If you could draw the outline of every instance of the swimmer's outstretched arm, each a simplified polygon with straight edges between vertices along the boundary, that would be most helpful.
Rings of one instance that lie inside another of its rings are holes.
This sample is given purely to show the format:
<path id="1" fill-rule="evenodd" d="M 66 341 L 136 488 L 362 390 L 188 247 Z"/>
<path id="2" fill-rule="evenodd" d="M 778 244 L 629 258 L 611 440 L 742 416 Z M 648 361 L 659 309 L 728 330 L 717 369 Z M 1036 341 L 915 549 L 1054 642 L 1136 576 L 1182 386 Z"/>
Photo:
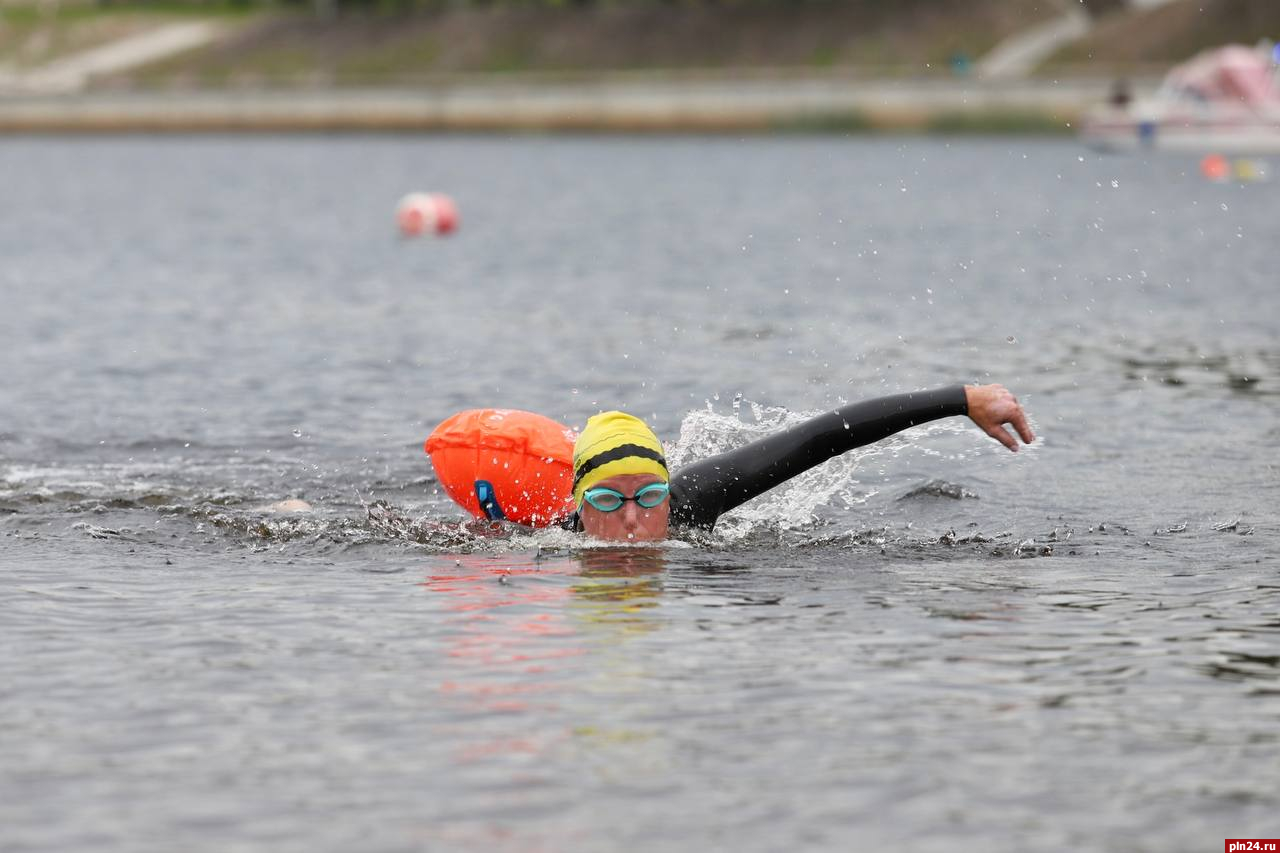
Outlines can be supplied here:
<path id="1" fill-rule="evenodd" d="M 901 394 L 856 403 L 818 417 L 793 428 L 680 469 L 672 479 L 672 524 L 710 529 L 717 517 L 783 482 L 843 452 L 883 439 L 908 427 L 945 417 L 968 414 L 986 432 L 1014 450 L 1017 443 L 1001 426 L 1010 422 L 1026 443 L 1034 439 L 1020 407 L 1010 393 L 1001 386 L 956 386 L 934 390 Z"/>

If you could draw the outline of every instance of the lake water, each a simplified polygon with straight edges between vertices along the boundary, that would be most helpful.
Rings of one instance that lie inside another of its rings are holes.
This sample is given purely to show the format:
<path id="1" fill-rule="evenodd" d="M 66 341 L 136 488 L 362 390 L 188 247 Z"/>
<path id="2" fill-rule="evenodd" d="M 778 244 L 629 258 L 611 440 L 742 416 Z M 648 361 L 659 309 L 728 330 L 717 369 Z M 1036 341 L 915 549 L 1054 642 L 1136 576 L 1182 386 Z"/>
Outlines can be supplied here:
<path id="1" fill-rule="evenodd" d="M 1206 182 L 1188 156 L 1100 157 L 1068 141 L 851 138 L 306 137 L 1 139 L 0 486 L 0 829 L 4 850 L 873 850 L 1218 850 L 1224 838 L 1280 835 L 1280 323 L 1275 185 Z M 421 441 L 449 413 L 488 405 L 534 410 L 577 427 L 600 408 L 625 408 L 649 419 L 677 461 L 692 459 L 849 400 L 964 381 L 1002 381 L 1024 402 L 1040 439 L 1014 456 L 959 419 L 937 422 L 836 460 L 723 520 L 713 537 L 646 551 L 592 547 L 564 532 L 480 536 L 438 489 Z M 462 228 L 449 239 L 400 240 L 392 227 L 395 202 L 411 190 L 446 191 L 459 203 Z M 277 511 L 291 497 L 313 511 Z"/>

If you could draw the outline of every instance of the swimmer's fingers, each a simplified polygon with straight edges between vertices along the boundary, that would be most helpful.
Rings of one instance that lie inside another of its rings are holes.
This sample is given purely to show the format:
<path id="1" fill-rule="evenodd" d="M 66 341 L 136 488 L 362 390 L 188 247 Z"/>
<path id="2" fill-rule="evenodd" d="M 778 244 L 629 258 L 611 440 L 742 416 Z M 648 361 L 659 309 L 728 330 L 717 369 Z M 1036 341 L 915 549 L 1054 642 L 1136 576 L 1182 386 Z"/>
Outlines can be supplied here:
<path id="1" fill-rule="evenodd" d="M 1026 418 L 1025 413 L 1019 404 L 1010 420 L 1010 422 L 1015 429 L 1025 444 L 1031 444 L 1035 439 L 1034 434 Z"/>
<path id="2" fill-rule="evenodd" d="M 985 432 L 990 436 L 998 441 L 1013 452 L 1017 452 L 1018 448 L 1017 441 L 1000 425 L 990 426 L 985 428 Z"/>

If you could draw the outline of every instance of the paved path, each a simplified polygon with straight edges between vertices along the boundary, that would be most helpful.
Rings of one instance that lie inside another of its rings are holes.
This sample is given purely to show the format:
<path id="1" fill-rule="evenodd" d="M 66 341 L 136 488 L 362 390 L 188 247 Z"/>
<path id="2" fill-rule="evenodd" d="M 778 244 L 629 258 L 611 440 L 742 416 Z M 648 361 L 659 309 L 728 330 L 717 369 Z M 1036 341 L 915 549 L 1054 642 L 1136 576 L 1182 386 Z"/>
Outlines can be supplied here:
<path id="1" fill-rule="evenodd" d="M 1093 20 L 1081 5 L 1067 5 L 1062 16 L 1009 36 L 975 63 L 976 74 L 982 79 L 995 80 L 1024 78 L 1062 47 L 1087 35 L 1092 28 Z M 1180 0 L 1127 0 L 1125 5 L 1138 14 Z"/>
<path id="2" fill-rule="evenodd" d="M 11 72 L 0 80 L 0 89 L 41 93 L 60 93 L 81 91 L 92 75 L 117 72 L 149 63 L 208 44 L 221 34 L 223 28 L 212 22 L 199 21 L 166 25 L 61 59 L 23 73 Z"/>
<path id="3" fill-rule="evenodd" d="M 1082 7 L 1071 8 L 1060 17 L 1016 34 L 1004 40 L 976 63 L 975 69 L 980 78 L 992 80 L 1021 78 L 1026 76 L 1036 67 L 1061 47 L 1086 35 L 1091 27 L 1091 17 Z"/>
<path id="4" fill-rule="evenodd" d="M 1086 108 L 1105 99 L 1110 79 L 984 81 L 973 79 L 882 80 L 839 77 L 741 80 L 639 79 L 623 76 L 587 82 L 514 79 L 502 76 L 429 83 L 415 88 L 261 91 L 91 93 L 0 98 L 0 130 L 327 130 L 331 129 L 712 131 L 757 130 L 786 126 L 860 124 L 886 129 L 921 128 L 940 118 L 1010 114 L 1039 115 L 1047 122 L 1073 122 Z"/>

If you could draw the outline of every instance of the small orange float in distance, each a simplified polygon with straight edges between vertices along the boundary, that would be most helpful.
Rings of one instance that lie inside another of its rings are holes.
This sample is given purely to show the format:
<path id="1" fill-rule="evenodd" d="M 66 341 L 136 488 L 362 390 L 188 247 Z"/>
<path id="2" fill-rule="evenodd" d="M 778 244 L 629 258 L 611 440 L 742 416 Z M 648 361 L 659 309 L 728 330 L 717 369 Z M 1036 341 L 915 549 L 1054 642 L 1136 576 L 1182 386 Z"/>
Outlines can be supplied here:
<path id="1" fill-rule="evenodd" d="M 1230 172 L 1230 165 L 1227 159 L 1219 154 L 1208 154 L 1201 160 L 1200 167 L 1202 174 L 1206 179 L 1214 181 L 1224 181 L 1228 179 Z"/>

